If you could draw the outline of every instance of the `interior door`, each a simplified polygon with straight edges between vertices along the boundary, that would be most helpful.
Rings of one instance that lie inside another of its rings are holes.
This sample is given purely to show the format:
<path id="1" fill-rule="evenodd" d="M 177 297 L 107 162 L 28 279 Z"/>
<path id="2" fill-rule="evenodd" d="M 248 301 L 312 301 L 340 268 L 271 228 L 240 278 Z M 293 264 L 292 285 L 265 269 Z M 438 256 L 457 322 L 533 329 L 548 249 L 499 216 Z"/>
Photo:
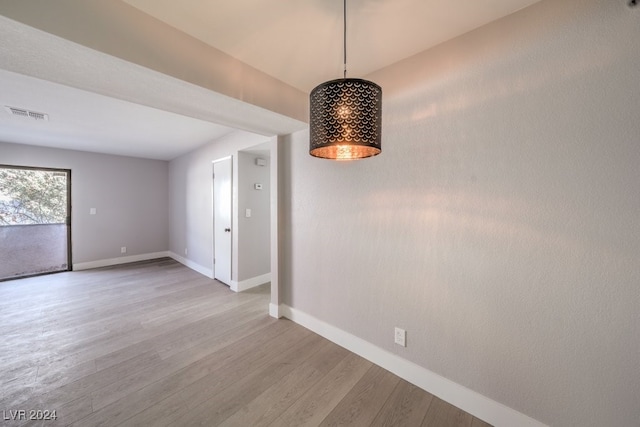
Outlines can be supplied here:
<path id="1" fill-rule="evenodd" d="M 213 162 L 213 178 L 214 244 L 214 278 L 229 286 L 231 282 L 232 250 L 232 156 Z"/>

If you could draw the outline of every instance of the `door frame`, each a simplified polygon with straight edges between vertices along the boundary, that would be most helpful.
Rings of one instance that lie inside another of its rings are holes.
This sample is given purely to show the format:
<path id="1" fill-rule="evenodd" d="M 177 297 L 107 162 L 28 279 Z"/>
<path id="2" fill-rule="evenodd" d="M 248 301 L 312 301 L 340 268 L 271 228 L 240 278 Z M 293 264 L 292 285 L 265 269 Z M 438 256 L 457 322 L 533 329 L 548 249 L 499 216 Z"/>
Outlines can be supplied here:
<path id="1" fill-rule="evenodd" d="M 282 215 L 284 211 L 284 196 L 286 189 L 284 185 L 284 168 L 280 167 L 280 159 L 286 159 L 285 146 L 290 140 L 291 135 L 275 135 L 268 138 L 270 154 L 270 197 L 271 205 L 270 209 L 271 231 L 271 282 L 269 310 L 270 316 L 276 318 L 282 317 L 282 296 L 280 290 L 281 275 L 285 272 L 284 257 L 284 241 L 281 245 L 281 238 L 280 233 L 285 231 Z M 232 275 L 235 268 L 233 262 L 237 261 L 237 253 L 233 253 L 237 248 L 232 239 Z M 237 219 L 237 211 L 236 200 L 234 199 L 233 214 L 232 220 Z M 211 221 L 213 225 L 213 196 L 212 199 Z M 212 257 L 212 264 L 211 277 L 214 273 Z M 213 193 L 213 179 L 210 186 Z M 212 246 L 214 237 L 212 229 Z M 234 167 L 233 171 L 237 171 L 237 167 Z M 236 195 L 236 190 L 234 189 L 234 198 Z M 234 233 L 234 239 L 238 234 Z M 213 164 L 211 170 L 213 174 Z M 225 157 L 234 157 L 230 155 Z"/>
<path id="2" fill-rule="evenodd" d="M 270 138 L 270 199 L 271 205 L 270 209 L 271 231 L 271 291 L 269 309 L 269 313 L 271 317 L 278 318 L 282 317 L 281 299 L 280 290 L 280 277 L 282 269 L 281 262 L 285 261 L 281 253 L 284 249 L 284 245 L 280 245 L 280 233 L 285 231 L 283 226 L 281 230 L 281 222 L 280 211 L 284 212 L 284 207 L 280 208 L 284 202 L 283 197 L 285 192 L 280 188 L 284 181 L 281 176 L 285 170 L 280 171 L 280 159 L 285 141 L 285 136 L 277 135 Z"/>
<path id="3" fill-rule="evenodd" d="M 11 169 L 31 170 L 51 172 L 62 172 L 66 174 L 67 178 L 66 188 L 67 196 L 66 217 L 65 222 L 66 226 L 67 246 L 67 269 L 53 272 L 49 272 L 26 276 L 20 276 L 22 277 L 26 277 L 38 275 L 49 274 L 67 271 L 73 271 L 72 254 L 72 169 L 46 167 L 30 166 L 14 165 L 0 164 L 0 168 Z"/>

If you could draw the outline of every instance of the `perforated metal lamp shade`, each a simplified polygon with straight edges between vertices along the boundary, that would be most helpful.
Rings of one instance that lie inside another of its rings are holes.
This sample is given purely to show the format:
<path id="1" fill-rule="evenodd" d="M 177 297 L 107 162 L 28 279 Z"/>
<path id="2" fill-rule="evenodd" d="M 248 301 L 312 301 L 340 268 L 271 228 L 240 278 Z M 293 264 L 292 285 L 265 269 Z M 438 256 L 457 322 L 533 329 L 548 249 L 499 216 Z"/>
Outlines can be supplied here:
<path id="1" fill-rule="evenodd" d="M 349 78 L 344 78 L 326 82 L 313 89 L 310 94 L 310 154 L 316 157 L 339 160 L 347 160 L 364 158 L 374 156 L 381 152 L 381 115 L 382 93 L 381 87 L 374 83 L 366 80 Z"/>

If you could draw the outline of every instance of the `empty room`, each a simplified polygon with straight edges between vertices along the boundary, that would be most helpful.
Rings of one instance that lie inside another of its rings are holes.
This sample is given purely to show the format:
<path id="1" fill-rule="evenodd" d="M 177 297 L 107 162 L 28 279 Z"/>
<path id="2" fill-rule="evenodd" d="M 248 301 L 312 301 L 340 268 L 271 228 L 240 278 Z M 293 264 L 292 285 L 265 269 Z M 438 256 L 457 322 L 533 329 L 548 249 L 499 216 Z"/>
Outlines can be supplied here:
<path id="1" fill-rule="evenodd" d="M 633 0 L 269 0 L 206 1 L 108 0 L 0 0 L 0 425 L 13 426 L 505 426 L 640 426 L 640 6 Z"/>

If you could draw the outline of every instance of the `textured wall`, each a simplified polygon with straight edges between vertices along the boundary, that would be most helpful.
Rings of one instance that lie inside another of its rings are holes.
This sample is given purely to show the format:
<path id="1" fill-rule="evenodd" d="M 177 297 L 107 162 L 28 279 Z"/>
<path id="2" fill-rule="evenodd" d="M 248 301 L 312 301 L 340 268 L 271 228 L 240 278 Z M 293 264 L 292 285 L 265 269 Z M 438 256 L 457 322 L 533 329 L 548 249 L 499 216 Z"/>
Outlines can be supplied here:
<path id="1" fill-rule="evenodd" d="M 168 247 L 168 162 L 152 160 L 32 146 L 0 143 L 0 164 L 71 169 L 72 215 L 72 260 L 74 264 L 166 251 Z M 127 246 L 127 253 L 122 255 L 119 249 L 123 246 Z M 90 208 L 96 208 L 96 215 L 89 215 Z"/>
<path id="2" fill-rule="evenodd" d="M 624 1 L 596 0 L 547 0 L 369 76 L 383 87 L 383 153 L 375 158 L 342 164 L 309 157 L 307 131 L 289 137 L 283 159 L 285 165 L 285 285 L 282 289 L 284 303 L 366 340 L 551 426 L 640 426 L 640 258 L 640 156 L 638 108 L 640 104 L 640 10 L 629 9 Z M 406 328 L 408 348 L 393 346 L 393 326 Z"/>

